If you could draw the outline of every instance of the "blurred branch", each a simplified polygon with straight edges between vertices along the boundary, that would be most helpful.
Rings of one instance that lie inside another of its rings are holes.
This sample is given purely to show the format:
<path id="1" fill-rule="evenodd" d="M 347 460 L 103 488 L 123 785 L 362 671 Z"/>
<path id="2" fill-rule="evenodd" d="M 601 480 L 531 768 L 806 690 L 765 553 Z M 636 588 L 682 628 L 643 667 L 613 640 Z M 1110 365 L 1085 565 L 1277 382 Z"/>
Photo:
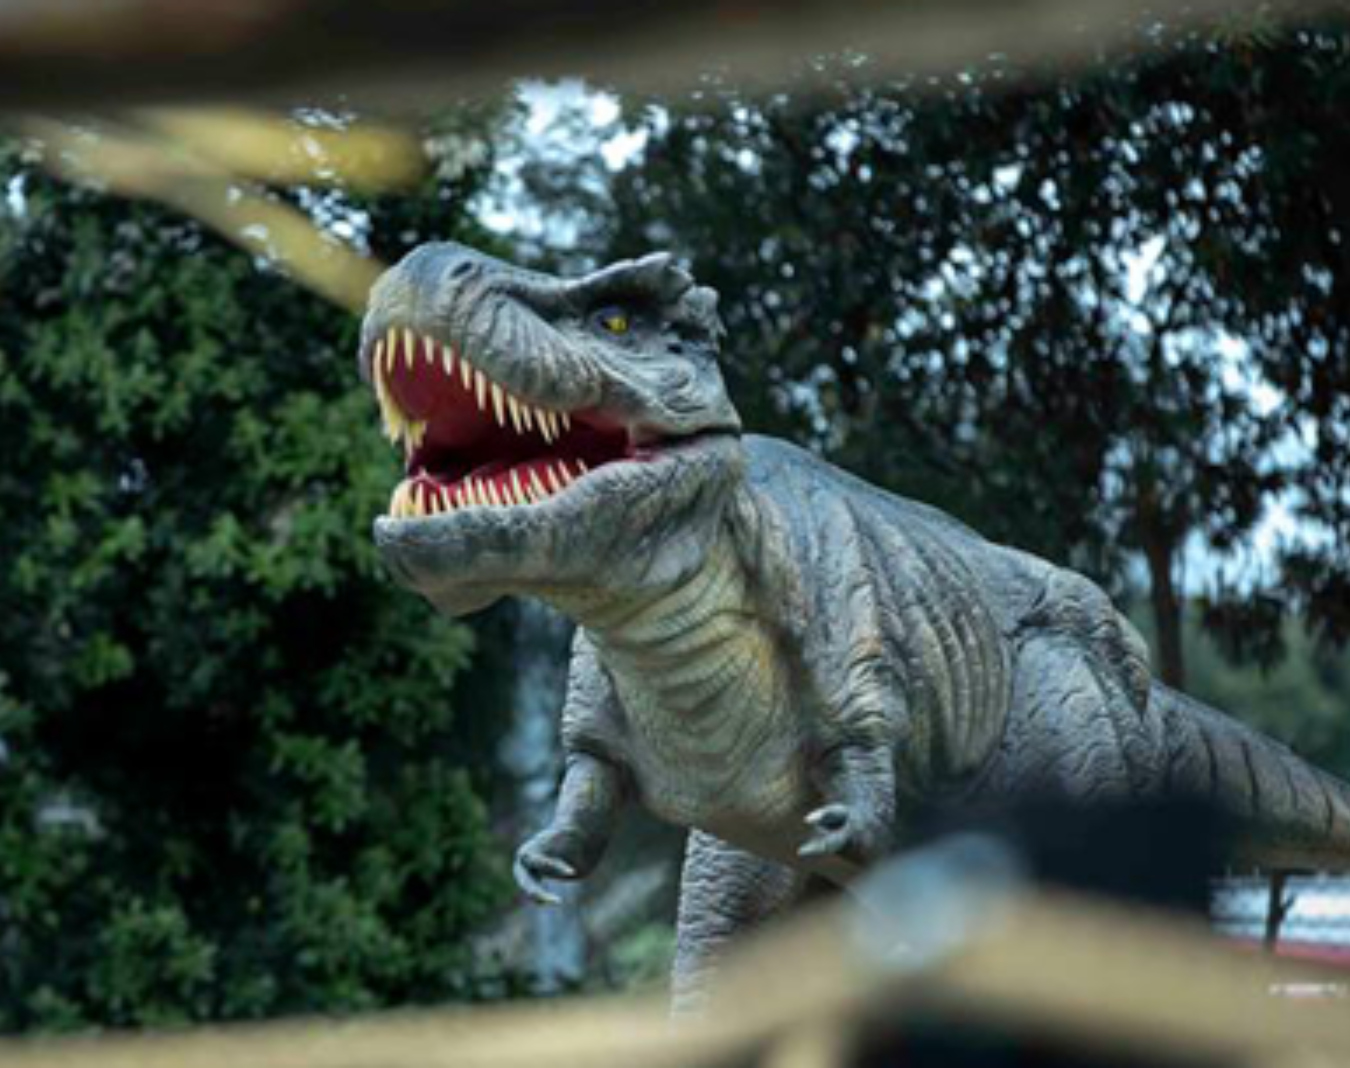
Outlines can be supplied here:
<path id="1" fill-rule="evenodd" d="M 728 965 L 716 1011 L 699 1024 L 673 1028 L 655 1001 L 588 1000 L 446 1012 L 410 1012 L 357 1020 L 206 1029 L 188 1034 L 0 1043 L 0 1062 L 8 1068 L 273 1068 L 417 1068 L 494 1066 L 616 1068 L 727 1064 L 768 1053 L 776 1064 L 835 1064 L 857 1038 L 883 1021 L 892 1030 L 935 1008 L 953 1025 L 969 1023 L 1060 1041 L 1075 1049 L 1203 1058 L 1206 1063 L 1307 1063 L 1318 1054 L 1335 1064 L 1350 1061 L 1350 1018 L 1332 1009 L 1310 1011 L 1271 993 L 1285 983 L 1344 983 L 1344 975 L 1274 961 L 1215 938 L 1201 924 L 1056 892 L 1008 899 L 1000 907 L 981 909 L 945 952 L 915 961 L 891 947 L 938 917 L 911 912 L 907 923 L 862 927 L 855 906 L 836 905 L 807 915 L 752 944 Z"/>
<path id="2" fill-rule="evenodd" d="M 770 81 L 806 57 L 855 47 L 867 51 L 877 72 L 948 73 L 997 52 L 1029 64 L 1079 61 L 1139 39 L 1139 28 L 1164 18 L 1172 29 L 1231 22 L 1234 14 L 1250 7 L 1230 0 L 1197 0 L 1161 15 L 1141 0 L 1097 0 L 1088 6 L 1069 0 L 895 0 L 686 0 L 678 5 L 656 0 L 388 0 L 379 4 L 341 0 L 10 0 L 0 11 L 0 109 L 52 109 L 170 101 L 251 100 L 283 105 L 332 93 L 370 105 L 425 109 L 446 103 L 447 94 L 495 91 L 512 78 L 581 75 L 645 89 L 689 83 L 709 68 L 729 61 Z M 1343 8 L 1342 0 L 1283 0 L 1261 6 L 1273 21 Z"/>
<path id="3" fill-rule="evenodd" d="M 144 111 L 139 115 L 148 126 L 203 158 L 241 177 L 279 184 L 335 184 L 368 192 L 408 186 L 427 173 L 427 160 L 417 140 L 389 129 L 355 126 L 344 129 L 323 129 L 298 125 L 295 121 L 238 108 L 165 108 Z"/>
<path id="4" fill-rule="evenodd" d="M 358 314 L 364 310 L 367 293 L 383 265 L 319 229 L 305 214 L 248 180 L 297 184 L 338 184 L 375 189 L 408 182 L 419 175 L 426 165 L 416 141 L 405 135 L 378 129 L 314 130 L 272 117 L 236 111 L 163 110 L 146 114 L 144 129 L 102 123 L 76 126 L 50 120 L 28 120 L 21 127 L 41 144 L 45 166 L 66 179 L 97 183 L 120 195 L 157 200 L 204 223 L 249 252 L 273 262 L 316 293 Z"/>

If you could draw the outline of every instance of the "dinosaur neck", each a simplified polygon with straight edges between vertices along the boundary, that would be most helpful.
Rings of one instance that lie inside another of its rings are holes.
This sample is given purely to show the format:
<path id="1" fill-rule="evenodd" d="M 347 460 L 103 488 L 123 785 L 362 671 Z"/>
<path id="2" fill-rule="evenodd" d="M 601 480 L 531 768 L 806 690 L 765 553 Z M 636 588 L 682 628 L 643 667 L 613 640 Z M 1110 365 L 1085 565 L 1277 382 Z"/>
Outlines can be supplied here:
<path id="1" fill-rule="evenodd" d="M 609 597 L 585 603 L 566 597 L 558 606 L 585 628 L 622 691 L 651 696 L 640 700 L 664 715 L 699 716 L 752 699 L 759 708 L 777 682 L 772 634 L 758 616 L 745 569 L 727 532 L 713 542 L 702 566 L 678 584 L 623 597 Z"/>

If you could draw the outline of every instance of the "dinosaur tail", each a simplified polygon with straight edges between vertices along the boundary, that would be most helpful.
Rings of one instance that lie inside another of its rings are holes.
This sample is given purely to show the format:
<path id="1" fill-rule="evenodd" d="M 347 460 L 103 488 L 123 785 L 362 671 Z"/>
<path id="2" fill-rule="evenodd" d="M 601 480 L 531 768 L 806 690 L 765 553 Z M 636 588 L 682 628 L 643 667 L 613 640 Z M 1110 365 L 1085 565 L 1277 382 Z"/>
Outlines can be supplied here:
<path id="1" fill-rule="evenodd" d="M 1350 871 L 1350 784 L 1307 763 L 1287 747 L 1248 727 L 1232 717 L 1155 682 L 1151 700 L 1165 723 L 1168 787 L 1197 793 L 1236 818 L 1241 831 L 1240 860 L 1268 869 Z"/>

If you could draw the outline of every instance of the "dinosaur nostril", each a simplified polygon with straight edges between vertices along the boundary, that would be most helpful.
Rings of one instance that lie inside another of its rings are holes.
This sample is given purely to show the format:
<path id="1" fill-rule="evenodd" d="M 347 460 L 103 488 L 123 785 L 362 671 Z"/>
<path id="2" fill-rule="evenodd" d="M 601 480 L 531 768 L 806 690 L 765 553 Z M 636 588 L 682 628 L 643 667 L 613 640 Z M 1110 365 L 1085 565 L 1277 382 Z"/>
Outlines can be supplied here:
<path id="1" fill-rule="evenodd" d="M 472 271 L 473 266 L 471 262 L 464 260 L 454 265 L 450 271 L 451 278 L 460 279 Z"/>

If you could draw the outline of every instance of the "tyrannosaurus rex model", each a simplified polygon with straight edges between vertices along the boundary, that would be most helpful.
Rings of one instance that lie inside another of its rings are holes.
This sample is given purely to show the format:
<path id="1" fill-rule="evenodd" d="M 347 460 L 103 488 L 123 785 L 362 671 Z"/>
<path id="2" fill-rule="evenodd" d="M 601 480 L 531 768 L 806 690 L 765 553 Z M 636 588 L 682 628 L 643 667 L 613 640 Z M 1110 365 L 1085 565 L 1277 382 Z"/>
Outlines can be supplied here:
<path id="1" fill-rule="evenodd" d="M 596 865 L 622 807 L 634 799 L 663 819 L 688 828 L 674 984 L 677 1007 L 694 1004 L 725 941 L 796 898 L 813 878 L 844 884 L 865 863 L 892 848 L 903 815 L 926 798 L 994 798 L 1030 792 L 1087 800 L 1149 797 L 1182 790 L 1210 797 L 1242 821 L 1252 860 L 1276 867 L 1342 867 L 1350 854 L 1350 787 L 1312 768 L 1278 744 L 1151 680 L 1145 645 L 1095 584 L 1076 574 L 986 540 L 942 513 L 879 490 L 782 441 L 743 435 L 716 363 L 722 333 L 714 295 L 660 253 L 569 281 L 516 268 L 454 243 L 415 250 L 375 285 L 363 331 L 360 366 L 377 394 L 387 432 L 407 449 L 407 471 L 374 535 L 396 578 L 452 616 L 475 611 L 508 594 L 541 597 L 578 623 L 562 724 L 567 766 L 554 821 L 518 851 L 516 878 L 533 899 L 551 901 L 544 879 L 581 879 Z"/>

